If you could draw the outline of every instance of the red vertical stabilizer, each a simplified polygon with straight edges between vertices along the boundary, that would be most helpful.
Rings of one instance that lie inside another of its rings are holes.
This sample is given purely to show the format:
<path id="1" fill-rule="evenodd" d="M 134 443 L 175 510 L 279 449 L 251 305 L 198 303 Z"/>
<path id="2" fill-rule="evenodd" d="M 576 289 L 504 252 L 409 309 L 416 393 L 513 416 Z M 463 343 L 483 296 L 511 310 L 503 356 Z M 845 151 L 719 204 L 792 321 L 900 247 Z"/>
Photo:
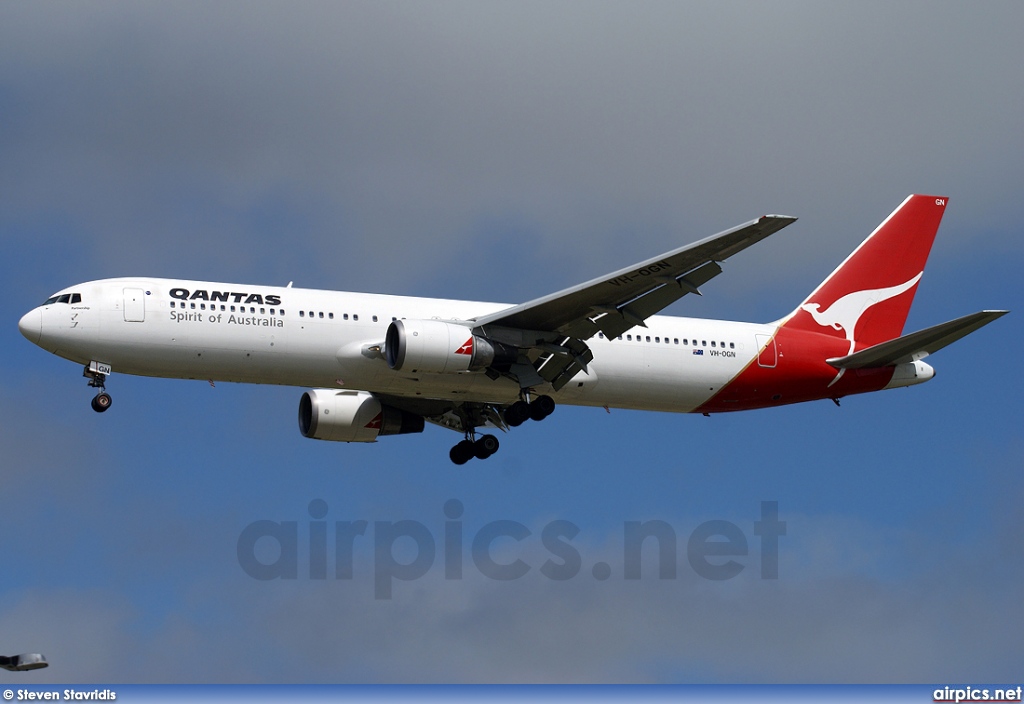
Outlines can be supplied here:
<path id="1" fill-rule="evenodd" d="M 784 323 L 783 328 L 828 334 L 849 341 L 849 353 L 897 337 L 901 334 L 929 254 L 948 199 L 935 196 L 911 195 L 800 305 Z"/>

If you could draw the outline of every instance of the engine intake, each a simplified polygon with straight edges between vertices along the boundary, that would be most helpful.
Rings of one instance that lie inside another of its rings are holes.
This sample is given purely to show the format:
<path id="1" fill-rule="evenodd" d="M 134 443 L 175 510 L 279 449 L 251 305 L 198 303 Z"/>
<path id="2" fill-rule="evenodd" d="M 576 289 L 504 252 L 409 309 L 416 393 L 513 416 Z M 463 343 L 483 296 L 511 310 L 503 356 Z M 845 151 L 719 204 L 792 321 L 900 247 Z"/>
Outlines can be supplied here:
<path id="1" fill-rule="evenodd" d="M 475 335 L 466 326 L 435 320 L 398 320 L 391 323 L 387 331 L 385 341 L 385 358 L 389 367 L 397 371 L 443 373 L 452 373 L 483 370 L 489 367 L 506 367 L 515 361 L 519 351 L 514 347 Z"/>
<path id="2" fill-rule="evenodd" d="M 298 419 L 300 431 L 304 437 L 322 440 L 349 442 L 374 442 L 378 436 L 423 432 L 425 424 L 423 417 L 381 403 L 375 395 L 369 392 L 328 389 L 314 389 L 304 393 L 300 400 Z"/>

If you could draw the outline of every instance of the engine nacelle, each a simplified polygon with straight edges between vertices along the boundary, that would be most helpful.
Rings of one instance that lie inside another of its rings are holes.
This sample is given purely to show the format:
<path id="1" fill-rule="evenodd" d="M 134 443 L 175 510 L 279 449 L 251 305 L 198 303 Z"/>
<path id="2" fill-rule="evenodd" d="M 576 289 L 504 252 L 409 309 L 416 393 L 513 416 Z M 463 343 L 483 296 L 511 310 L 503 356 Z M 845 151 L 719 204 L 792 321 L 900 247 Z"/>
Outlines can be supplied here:
<path id="1" fill-rule="evenodd" d="M 314 439 L 349 442 L 374 442 L 378 436 L 422 432 L 425 424 L 423 417 L 382 404 L 376 396 L 369 392 L 329 389 L 316 389 L 305 392 L 301 397 L 298 415 L 299 427 L 303 436 Z"/>
<path id="2" fill-rule="evenodd" d="M 482 370 L 492 366 L 509 365 L 519 356 L 516 348 L 475 335 L 467 327 L 437 320 L 398 320 L 391 323 L 387 331 L 385 341 L 385 357 L 389 368 L 398 371 L 442 373 L 452 373 Z"/>

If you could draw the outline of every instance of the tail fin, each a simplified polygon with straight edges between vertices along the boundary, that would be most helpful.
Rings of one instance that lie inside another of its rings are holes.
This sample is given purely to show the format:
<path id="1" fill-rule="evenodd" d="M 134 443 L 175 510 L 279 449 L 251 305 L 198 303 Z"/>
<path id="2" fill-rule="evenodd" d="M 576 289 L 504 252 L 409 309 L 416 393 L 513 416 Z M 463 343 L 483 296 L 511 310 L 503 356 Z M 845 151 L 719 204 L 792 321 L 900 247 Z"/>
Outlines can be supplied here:
<path id="1" fill-rule="evenodd" d="M 788 328 L 829 334 L 848 340 L 850 353 L 900 336 L 907 317 L 948 199 L 944 197 L 911 195 L 821 284 L 793 312 L 784 324 Z"/>

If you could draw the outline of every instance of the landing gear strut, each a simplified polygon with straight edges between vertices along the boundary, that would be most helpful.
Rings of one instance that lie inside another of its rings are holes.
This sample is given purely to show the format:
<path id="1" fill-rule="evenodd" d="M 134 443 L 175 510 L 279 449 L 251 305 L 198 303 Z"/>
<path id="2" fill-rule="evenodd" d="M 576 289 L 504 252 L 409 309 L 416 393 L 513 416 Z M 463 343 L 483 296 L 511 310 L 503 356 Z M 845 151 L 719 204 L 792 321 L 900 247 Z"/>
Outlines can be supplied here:
<path id="1" fill-rule="evenodd" d="M 105 391 L 105 379 L 111 373 L 111 369 L 109 365 L 96 362 L 92 362 L 84 368 L 83 376 L 89 379 L 88 386 L 99 389 L 98 393 L 92 400 L 91 405 L 94 411 L 102 413 L 106 411 L 112 404 L 112 397 Z"/>

